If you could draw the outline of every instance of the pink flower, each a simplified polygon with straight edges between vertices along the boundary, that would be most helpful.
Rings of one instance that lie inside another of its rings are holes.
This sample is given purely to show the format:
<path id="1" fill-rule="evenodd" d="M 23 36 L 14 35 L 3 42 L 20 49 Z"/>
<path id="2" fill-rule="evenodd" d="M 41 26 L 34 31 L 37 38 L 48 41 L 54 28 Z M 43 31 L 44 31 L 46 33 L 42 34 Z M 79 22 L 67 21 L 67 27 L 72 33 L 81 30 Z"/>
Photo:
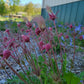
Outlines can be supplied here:
<path id="1" fill-rule="evenodd" d="M 82 34 L 79 38 L 81 41 L 83 38 Z"/>
<path id="2" fill-rule="evenodd" d="M 28 29 L 27 28 L 26 32 L 30 32 L 32 30 Z"/>
<path id="3" fill-rule="evenodd" d="M 4 42 L 5 42 L 9 39 L 6 37 L 3 38 Z"/>
<path id="4" fill-rule="evenodd" d="M 9 29 L 7 29 L 4 31 L 8 33 L 9 36 L 10 34 Z"/>
<path id="5" fill-rule="evenodd" d="M 12 47 L 14 47 L 14 43 L 15 39 L 12 39 L 7 42 L 7 46 Z"/>
<path id="6" fill-rule="evenodd" d="M 72 23 L 69 27 L 72 29 L 73 28 Z"/>
<path id="7" fill-rule="evenodd" d="M 49 27 L 49 30 L 52 31 L 52 29 L 53 28 Z"/>
<path id="8" fill-rule="evenodd" d="M 40 37 L 37 39 L 41 40 L 41 37 Z"/>
<path id="9" fill-rule="evenodd" d="M 32 34 L 29 32 L 28 35 L 29 36 Z"/>
<path id="10" fill-rule="evenodd" d="M 37 29 L 36 27 L 35 32 L 38 36 L 39 35 L 41 31 L 38 27 Z"/>
<path id="11" fill-rule="evenodd" d="M 4 31 L 8 33 L 9 31 L 9 29 L 7 29 Z"/>
<path id="12" fill-rule="evenodd" d="M 20 27 L 21 26 L 20 23 L 17 23 L 17 26 Z"/>
<path id="13" fill-rule="evenodd" d="M 48 43 L 44 46 L 46 50 L 47 53 L 51 48 L 51 45 Z"/>
<path id="14" fill-rule="evenodd" d="M 40 48 L 41 47 L 44 45 L 43 41 L 40 41 L 39 44 Z"/>
<path id="15" fill-rule="evenodd" d="M 62 33 L 60 33 L 59 36 L 60 37 L 64 34 Z"/>
<path id="16" fill-rule="evenodd" d="M 26 21 L 26 26 L 30 28 L 32 27 L 32 24 L 28 21 L 27 23 Z"/>
<path id="17" fill-rule="evenodd" d="M 49 15 L 50 19 L 54 21 L 56 18 L 55 14 L 52 12 L 53 13 L 49 13 Z"/>
<path id="18" fill-rule="evenodd" d="M 64 37 L 67 39 L 70 37 L 67 35 Z"/>
<path id="19" fill-rule="evenodd" d="M 14 44 L 15 48 L 19 47 L 21 45 L 19 44 Z"/>
<path id="20" fill-rule="evenodd" d="M 25 35 L 21 35 L 23 41 L 26 42 L 30 42 L 30 41 L 29 37 Z"/>
<path id="21" fill-rule="evenodd" d="M 20 30 L 23 32 L 26 30 L 23 28 Z"/>
<path id="22" fill-rule="evenodd" d="M 4 59 L 8 59 L 11 54 L 10 50 L 6 49 L 8 50 L 4 50 L 3 53 L 3 57 Z"/>

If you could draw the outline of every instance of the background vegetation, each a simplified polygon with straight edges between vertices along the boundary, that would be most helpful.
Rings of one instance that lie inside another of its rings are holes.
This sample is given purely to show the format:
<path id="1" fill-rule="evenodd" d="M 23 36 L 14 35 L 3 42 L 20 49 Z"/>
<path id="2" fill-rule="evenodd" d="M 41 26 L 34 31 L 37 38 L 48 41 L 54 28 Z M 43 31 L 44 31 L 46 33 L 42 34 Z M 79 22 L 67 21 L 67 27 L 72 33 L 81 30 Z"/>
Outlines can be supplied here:
<path id="1" fill-rule="evenodd" d="M 17 14 L 19 12 L 26 12 L 27 14 L 27 16 L 33 16 L 41 14 L 41 5 L 39 4 L 34 4 L 31 2 L 25 5 L 21 6 L 18 4 L 20 4 L 20 0 L 10 0 L 7 2 L 3 1 L 5 0 L 0 0 L 0 14 L 1 16 L 6 15 L 13 14 Z M 24 15 L 23 14 L 23 16 L 24 16 Z"/>

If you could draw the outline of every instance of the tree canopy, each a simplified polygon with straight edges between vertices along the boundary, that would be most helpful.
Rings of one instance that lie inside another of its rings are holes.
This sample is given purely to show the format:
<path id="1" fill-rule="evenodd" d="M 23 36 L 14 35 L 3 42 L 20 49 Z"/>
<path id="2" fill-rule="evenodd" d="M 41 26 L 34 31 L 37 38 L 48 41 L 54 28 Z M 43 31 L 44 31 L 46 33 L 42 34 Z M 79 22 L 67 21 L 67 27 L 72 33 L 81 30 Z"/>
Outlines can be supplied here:
<path id="1" fill-rule="evenodd" d="M 41 8 L 39 4 L 34 4 L 31 2 L 29 3 L 25 6 L 24 11 L 28 13 L 27 14 L 30 16 L 31 15 L 34 16 L 32 15 L 37 15 L 41 13 Z"/>
<path id="2" fill-rule="evenodd" d="M 7 9 L 6 9 L 4 0 L 0 0 L 0 15 L 3 15 L 7 13 Z"/>

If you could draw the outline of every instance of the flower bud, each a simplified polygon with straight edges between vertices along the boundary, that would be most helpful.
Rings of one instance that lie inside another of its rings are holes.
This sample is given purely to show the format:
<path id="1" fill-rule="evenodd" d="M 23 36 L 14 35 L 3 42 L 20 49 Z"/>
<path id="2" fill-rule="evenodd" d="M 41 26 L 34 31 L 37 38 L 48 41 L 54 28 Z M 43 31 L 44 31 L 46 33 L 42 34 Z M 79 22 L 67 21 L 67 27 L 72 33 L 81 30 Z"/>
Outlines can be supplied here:
<path id="1" fill-rule="evenodd" d="M 28 21 L 27 23 L 26 21 L 26 26 L 30 28 L 32 27 L 32 24 Z"/>
<path id="2" fill-rule="evenodd" d="M 36 27 L 35 32 L 38 36 L 39 35 L 41 31 L 38 27 L 37 29 Z"/>
<path id="3" fill-rule="evenodd" d="M 64 37 L 67 39 L 70 37 L 67 35 Z"/>
<path id="4" fill-rule="evenodd" d="M 48 52 L 51 48 L 51 46 L 48 42 L 45 46 L 46 52 Z"/>
<path id="5" fill-rule="evenodd" d="M 21 36 L 23 41 L 26 42 L 30 42 L 30 40 L 28 36 L 24 35 Z"/>
<path id="6" fill-rule="evenodd" d="M 17 23 L 17 26 L 20 27 L 21 26 L 20 23 Z"/>
<path id="7" fill-rule="evenodd" d="M 4 59 L 8 59 L 11 54 L 10 50 L 6 49 L 8 50 L 4 50 L 3 53 L 3 57 Z"/>

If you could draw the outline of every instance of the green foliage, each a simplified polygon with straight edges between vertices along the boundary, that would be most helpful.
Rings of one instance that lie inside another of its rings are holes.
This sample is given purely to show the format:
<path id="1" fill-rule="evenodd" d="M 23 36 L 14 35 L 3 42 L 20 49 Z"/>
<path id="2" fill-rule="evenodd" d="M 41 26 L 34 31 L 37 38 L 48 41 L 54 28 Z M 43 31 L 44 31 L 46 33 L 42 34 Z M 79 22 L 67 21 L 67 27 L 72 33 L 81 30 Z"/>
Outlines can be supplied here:
<path id="1" fill-rule="evenodd" d="M 31 3 L 29 3 L 25 6 L 24 11 L 27 12 L 28 17 L 29 16 L 40 15 L 41 13 L 41 7 L 37 7 L 39 6 L 36 4 L 34 6 L 34 4 L 30 2 Z"/>
<path id="2" fill-rule="evenodd" d="M 76 43 L 76 45 L 83 47 L 84 47 L 84 40 L 81 40 L 77 39 L 75 43 Z"/>
<path id="3" fill-rule="evenodd" d="M 20 8 L 20 7 L 14 4 L 10 6 L 10 12 L 15 13 L 19 12 Z"/>
<path id="4" fill-rule="evenodd" d="M 0 0 L 0 15 L 3 15 L 7 13 L 7 10 L 5 6 L 5 2 L 2 0 Z"/>
<path id="5" fill-rule="evenodd" d="M 63 67 L 62 68 L 63 74 L 67 71 L 66 67 L 67 63 L 67 61 L 66 57 L 67 59 L 66 55 L 67 57 L 66 52 L 63 56 Z"/>
<path id="6" fill-rule="evenodd" d="M 7 80 L 6 84 L 26 84 L 16 76 L 12 76 L 12 81 L 11 79 L 7 79 Z M 40 84 L 40 82 L 36 76 L 29 76 L 29 77 L 32 81 L 33 82 L 35 83 L 33 84 Z M 27 78 L 23 72 L 19 72 L 19 74 L 23 79 L 27 81 L 28 84 L 32 84 L 28 78 Z M 26 71 L 27 74 L 29 75 L 30 72 Z"/>
<path id="7" fill-rule="evenodd" d="M 76 84 L 80 83 L 80 78 L 78 77 L 74 74 L 70 72 L 68 72 L 64 74 L 63 79 L 66 80 L 67 84 Z"/>
<path id="8" fill-rule="evenodd" d="M 81 80 L 84 80 L 84 71 L 82 71 L 79 76 Z"/>

